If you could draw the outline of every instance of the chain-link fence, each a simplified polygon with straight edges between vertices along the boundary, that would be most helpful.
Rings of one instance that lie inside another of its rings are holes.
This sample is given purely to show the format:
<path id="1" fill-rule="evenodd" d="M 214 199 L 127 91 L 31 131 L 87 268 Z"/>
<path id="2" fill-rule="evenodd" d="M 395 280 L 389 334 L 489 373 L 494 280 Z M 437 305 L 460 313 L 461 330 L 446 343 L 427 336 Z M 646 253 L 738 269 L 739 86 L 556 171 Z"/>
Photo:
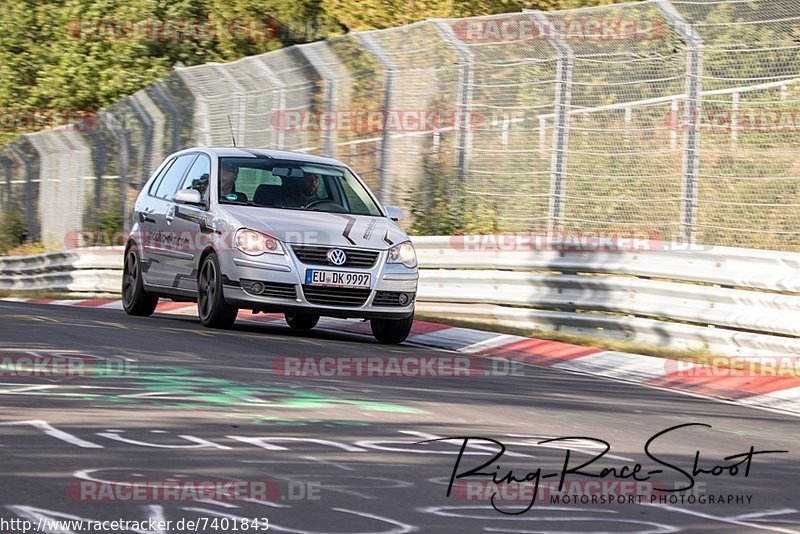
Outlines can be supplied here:
<path id="1" fill-rule="evenodd" d="M 534 11 L 458 20 L 431 20 L 395 29 L 355 33 L 312 44 L 295 46 L 229 63 L 175 69 L 170 76 L 109 107 L 82 128 L 26 134 L 0 150 L 0 198 L 5 207 L 25 214 L 31 236 L 57 247 L 69 231 L 123 222 L 141 185 L 169 152 L 195 145 L 230 145 L 234 136 L 239 145 L 303 151 L 337 157 L 359 172 L 384 201 L 407 208 L 418 232 L 543 232 L 565 230 L 635 229 L 699 243 L 800 251 L 800 3 L 795 0 L 651 0 L 642 2 L 555 12 Z"/>

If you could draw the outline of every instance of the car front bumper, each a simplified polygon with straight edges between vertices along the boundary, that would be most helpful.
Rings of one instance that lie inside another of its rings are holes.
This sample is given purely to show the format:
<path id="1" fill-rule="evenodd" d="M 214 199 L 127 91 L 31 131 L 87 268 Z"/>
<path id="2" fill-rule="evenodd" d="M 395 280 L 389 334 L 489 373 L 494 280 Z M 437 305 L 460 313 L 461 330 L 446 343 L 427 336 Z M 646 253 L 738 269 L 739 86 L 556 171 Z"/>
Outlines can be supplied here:
<path id="1" fill-rule="evenodd" d="M 303 313 L 342 318 L 364 318 L 401 319 L 413 314 L 418 281 L 418 268 L 409 269 L 401 264 L 386 264 L 387 251 L 380 251 L 374 264 L 371 268 L 339 267 L 301 262 L 290 246 L 285 244 L 286 255 L 274 255 L 248 256 L 238 251 L 223 255 L 221 259 L 221 269 L 224 276 L 223 292 L 226 302 L 240 308 L 269 312 Z M 353 273 L 371 273 L 371 285 L 369 289 L 330 288 L 304 284 L 307 269 L 317 269 Z M 264 286 L 264 291 L 254 292 L 254 282 Z M 340 247 L 344 249 L 352 249 L 356 247 Z"/>

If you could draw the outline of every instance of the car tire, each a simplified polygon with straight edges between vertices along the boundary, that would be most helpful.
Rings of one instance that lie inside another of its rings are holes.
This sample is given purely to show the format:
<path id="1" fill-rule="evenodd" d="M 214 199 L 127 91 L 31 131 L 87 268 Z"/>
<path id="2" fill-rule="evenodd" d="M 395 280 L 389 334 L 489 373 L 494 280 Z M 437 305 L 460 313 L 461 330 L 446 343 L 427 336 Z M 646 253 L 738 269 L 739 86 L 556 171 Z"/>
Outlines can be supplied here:
<path id="1" fill-rule="evenodd" d="M 123 308 L 127 314 L 137 316 L 150 316 L 154 312 L 158 302 L 158 296 L 146 291 L 143 285 L 142 274 L 142 270 L 136 252 L 132 246 L 126 253 L 123 267 L 122 286 L 122 296 Z"/>
<path id="2" fill-rule="evenodd" d="M 229 305 L 224 299 L 222 283 L 222 277 L 219 266 L 219 262 L 216 253 L 211 253 L 203 260 L 198 275 L 198 315 L 202 324 L 207 327 L 214 328 L 229 328 L 235 322 L 238 312 L 238 308 Z"/>
<path id="3" fill-rule="evenodd" d="M 290 313 L 285 313 L 285 320 L 290 328 L 298 330 L 309 330 L 314 328 L 318 324 L 320 317 L 319 315 L 296 313 L 298 314 Z"/>
<path id="4" fill-rule="evenodd" d="M 374 336 L 380 343 L 389 344 L 399 344 L 406 340 L 412 328 L 414 315 L 413 314 L 403 319 L 373 319 L 370 321 L 371 325 L 371 329 Z"/>

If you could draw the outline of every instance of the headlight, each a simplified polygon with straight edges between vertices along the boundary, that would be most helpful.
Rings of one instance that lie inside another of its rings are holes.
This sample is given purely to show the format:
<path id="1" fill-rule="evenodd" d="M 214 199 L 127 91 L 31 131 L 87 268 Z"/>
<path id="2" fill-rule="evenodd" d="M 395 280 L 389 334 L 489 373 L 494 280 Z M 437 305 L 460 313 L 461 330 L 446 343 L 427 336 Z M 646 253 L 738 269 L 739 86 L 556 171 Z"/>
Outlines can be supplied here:
<path id="1" fill-rule="evenodd" d="M 250 229 L 243 228 L 238 230 L 235 235 L 235 244 L 237 249 L 246 254 L 254 256 L 260 255 L 264 253 L 273 254 L 284 255 L 284 250 L 280 242 L 276 238 Z"/>
<path id="2" fill-rule="evenodd" d="M 387 259 L 387 263 L 400 263 L 409 268 L 413 268 L 417 266 L 417 259 L 415 250 L 411 242 L 408 241 L 391 248 Z"/>

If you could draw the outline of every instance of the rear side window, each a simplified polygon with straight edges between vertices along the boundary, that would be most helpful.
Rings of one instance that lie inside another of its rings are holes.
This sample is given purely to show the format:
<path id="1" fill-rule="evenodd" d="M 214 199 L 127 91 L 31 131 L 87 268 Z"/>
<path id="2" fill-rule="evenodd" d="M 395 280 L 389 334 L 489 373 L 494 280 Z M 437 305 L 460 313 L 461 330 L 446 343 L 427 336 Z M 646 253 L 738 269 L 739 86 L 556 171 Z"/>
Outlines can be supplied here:
<path id="1" fill-rule="evenodd" d="M 196 154 L 189 154 L 178 157 L 159 184 L 156 191 L 155 196 L 163 199 L 170 200 L 173 196 L 182 180 L 187 170 L 195 158 Z"/>

